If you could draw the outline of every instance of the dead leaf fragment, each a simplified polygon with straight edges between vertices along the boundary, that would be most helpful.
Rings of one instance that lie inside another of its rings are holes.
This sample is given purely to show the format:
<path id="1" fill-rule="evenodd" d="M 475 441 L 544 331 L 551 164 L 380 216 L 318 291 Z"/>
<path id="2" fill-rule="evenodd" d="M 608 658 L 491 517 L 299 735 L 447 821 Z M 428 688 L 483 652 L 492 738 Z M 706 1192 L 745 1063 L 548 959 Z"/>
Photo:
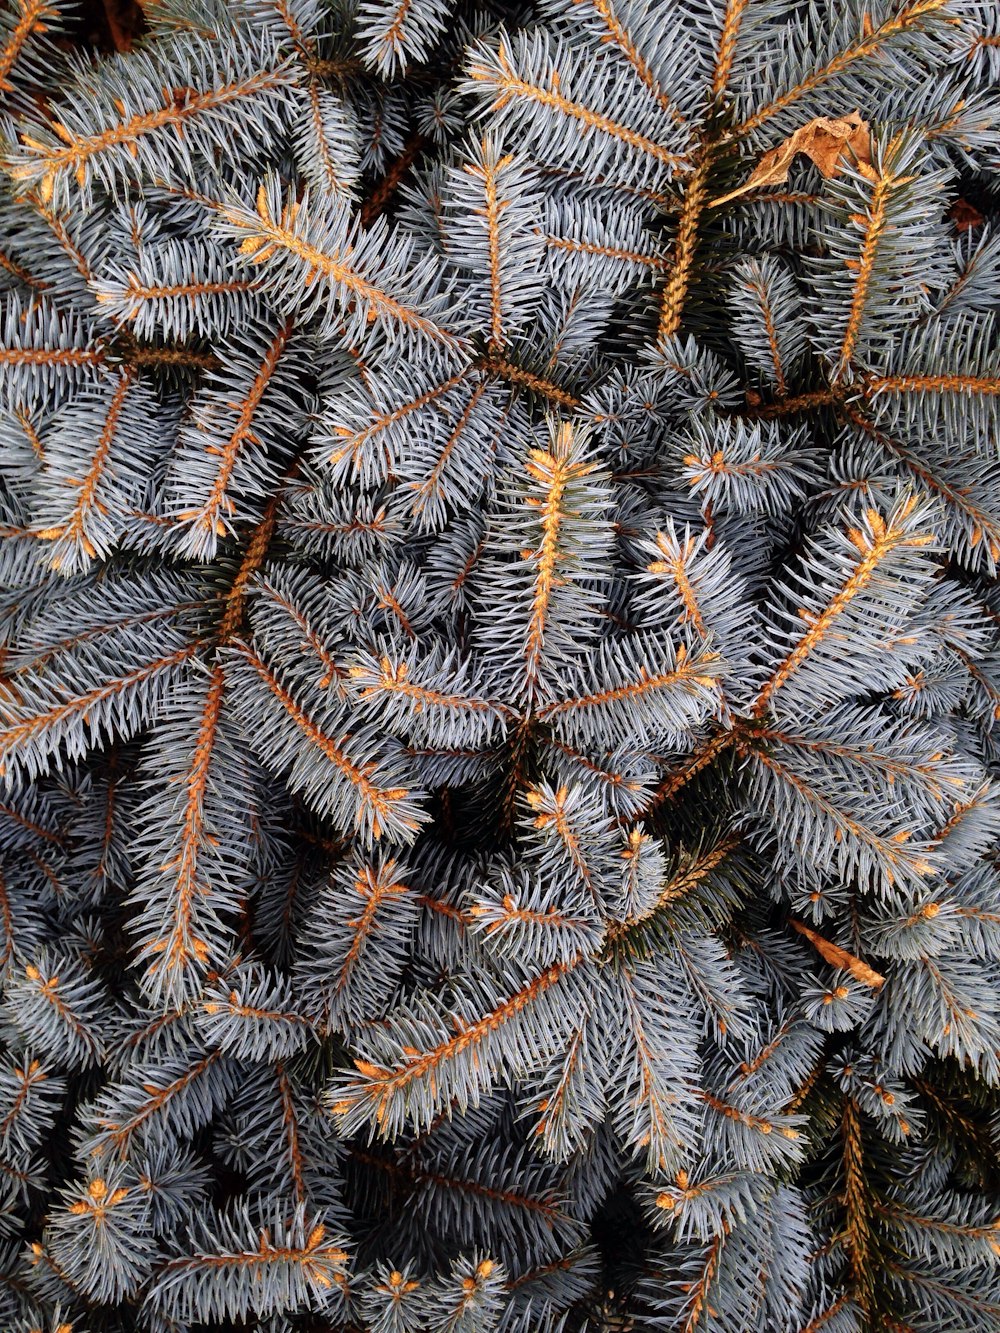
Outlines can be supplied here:
<path id="1" fill-rule="evenodd" d="M 142 35 L 145 26 L 143 10 L 137 0 L 103 0 L 104 17 L 111 43 L 115 51 L 126 52 L 132 50 L 134 41 Z M 90 4 L 87 8 L 96 9 L 96 5 Z"/>
<path id="2" fill-rule="evenodd" d="M 885 983 L 885 978 L 853 954 L 823 937 L 802 922 L 789 917 L 789 925 L 809 941 L 825 961 L 837 969 L 849 972 L 859 983 L 879 991 Z"/>
<path id="3" fill-rule="evenodd" d="M 984 216 L 976 207 L 963 197 L 958 197 L 952 206 L 948 214 L 958 232 L 964 232 L 982 226 L 985 220 Z"/>
<path id="4" fill-rule="evenodd" d="M 871 165 L 871 138 L 868 124 L 857 111 L 841 118 L 817 117 L 800 127 L 781 144 L 764 154 L 748 180 L 736 189 L 712 201 L 712 206 L 720 205 L 758 188 L 785 183 L 794 158 L 801 153 L 809 157 L 826 179 L 838 175 L 845 159 L 858 166 L 864 174 L 874 176 Z"/>

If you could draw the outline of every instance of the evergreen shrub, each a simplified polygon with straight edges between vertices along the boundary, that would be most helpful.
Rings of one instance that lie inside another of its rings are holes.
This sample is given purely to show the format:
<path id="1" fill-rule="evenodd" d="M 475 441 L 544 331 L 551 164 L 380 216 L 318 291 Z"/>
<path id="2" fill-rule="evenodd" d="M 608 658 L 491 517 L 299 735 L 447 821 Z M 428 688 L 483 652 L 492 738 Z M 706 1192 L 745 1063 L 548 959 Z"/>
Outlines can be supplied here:
<path id="1" fill-rule="evenodd" d="M 1000 880 L 997 867 L 1000 598 L 998 107 L 1000 9 L 988 0 L 549 0 L 517 9 L 482 0 L 146 0 L 141 34 L 107 11 L 119 51 L 74 50 L 63 0 L 10 0 L 0 22 L 0 301 L 2 673 L 0 684 L 0 1327 L 13 1333 L 614 1333 L 995 1333 L 1000 1326 Z"/>

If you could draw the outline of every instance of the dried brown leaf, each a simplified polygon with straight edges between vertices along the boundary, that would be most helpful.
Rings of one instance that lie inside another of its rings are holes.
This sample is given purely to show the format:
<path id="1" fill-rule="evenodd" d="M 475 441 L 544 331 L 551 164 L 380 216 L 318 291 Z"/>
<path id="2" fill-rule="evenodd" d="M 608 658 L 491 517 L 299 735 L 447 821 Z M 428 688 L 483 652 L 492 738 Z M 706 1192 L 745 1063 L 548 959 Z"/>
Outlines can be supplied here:
<path id="1" fill-rule="evenodd" d="M 144 17 L 141 5 L 135 0 L 103 0 L 104 16 L 113 47 L 116 51 L 127 52 L 131 50 L 134 42 L 142 33 L 144 26 Z"/>
<path id="2" fill-rule="evenodd" d="M 777 147 L 765 153 L 747 181 L 736 189 L 712 201 L 712 207 L 728 202 L 752 190 L 786 182 L 792 162 L 799 153 L 806 155 L 826 178 L 838 175 L 845 160 L 855 164 L 866 174 L 871 174 L 871 138 L 868 124 L 856 110 L 843 118 L 817 117 L 800 127 Z"/>
<path id="3" fill-rule="evenodd" d="M 801 921 L 790 917 L 789 924 L 809 941 L 826 962 L 837 969 L 849 972 L 858 982 L 876 990 L 881 989 L 885 982 L 885 978 L 857 957 L 841 947 L 826 939 Z"/>
<path id="4" fill-rule="evenodd" d="M 952 206 L 948 214 L 958 232 L 963 232 L 977 228 L 985 222 L 984 215 L 973 204 L 963 197 L 958 197 Z"/>

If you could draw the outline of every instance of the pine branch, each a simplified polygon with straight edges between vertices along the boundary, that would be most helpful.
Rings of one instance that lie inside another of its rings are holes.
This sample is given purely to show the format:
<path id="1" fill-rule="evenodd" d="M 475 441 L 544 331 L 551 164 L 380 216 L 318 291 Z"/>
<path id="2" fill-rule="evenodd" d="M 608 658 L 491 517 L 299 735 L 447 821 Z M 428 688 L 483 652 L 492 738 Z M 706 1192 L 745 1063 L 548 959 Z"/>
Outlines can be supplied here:
<path id="1" fill-rule="evenodd" d="M 15 24 L 6 35 L 0 55 L 0 91 L 11 93 L 14 88 L 11 78 L 11 74 L 25 46 L 34 34 L 45 33 L 48 21 L 58 16 L 58 10 L 47 0 L 17 0 L 18 13 Z"/>
<path id="2" fill-rule="evenodd" d="M 722 99 L 727 89 L 732 70 L 736 48 L 742 22 L 749 0 L 727 0 L 725 12 L 719 37 L 713 71 L 711 89 L 713 96 L 716 100 Z"/>
<path id="3" fill-rule="evenodd" d="M 339 437 L 336 448 L 330 457 L 331 464 L 336 465 L 350 455 L 357 468 L 364 453 L 372 443 L 386 447 L 380 437 L 426 407 L 436 402 L 464 382 L 467 372 L 462 370 L 389 411 L 376 414 L 372 422 L 358 433 L 346 426 L 335 426 L 333 431 L 334 437 Z"/>
<path id="4" fill-rule="evenodd" d="M 736 136 L 743 137 L 753 133 L 774 117 L 850 68 L 855 62 L 879 57 L 889 43 L 921 26 L 922 21 L 945 12 L 948 0 L 906 0 L 900 7 L 877 26 L 871 26 L 856 40 L 826 63 L 814 69 L 800 82 L 760 108 L 731 132 Z"/>
<path id="5" fill-rule="evenodd" d="M 523 1012 L 532 1008 L 554 987 L 580 963 L 579 957 L 569 962 L 557 962 L 546 968 L 490 1010 L 469 1022 L 457 1021 L 458 1031 L 424 1050 L 405 1055 L 403 1061 L 394 1067 L 377 1065 L 365 1060 L 354 1060 L 361 1077 L 347 1080 L 331 1095 L 331 1110 L 347 1124 L 358 1118 L 359 1112 L 370 1118 L 383 1137 L 390 1133 L 404 1106 L 426 1081 L 435 1105 L 441 1094 L 440 1089 L 450 1086 L 452 1078 L 461 1077 L 456 1070 L 459 1061 L 469 1064 L 479 1078 L 497 1059 L 495 1035 L 513 1023 Z M 414 1105 L 409 1113 L 417 1118 L 418 1123 L 428 1123 L 426 1111 Z"/>
<path id="6" fill-rule="evenodd" d="M 685 648 L 682 644 L 676 651 L 676 669 L 652 675 L 641 670 L 637 679 L 604 691 L 547 705 L 538 712 L 539 721 L 547 721 L 556 716 L 583 710 L 596 709 L 609 704 L 616 704 L 638 698 L 650 693 L 666 689 L 677 684 L 691 684 L 714 690 L 717 681 L 709 668 L 717 659 L 712 653 L 689 657 Z"/>
<path id="7" fill-rule="evenodd" d="M 950 393 L 974 396 L 995 396 L 1000 394 L 1000 378 L 946 373 L 938 375 L 868 376 L 865 382 L 866 393 L 873 397 L 881 393 L 891 394 L 896 393 L 935 394 Z"/>
<path id="8" fill-rule="evenodd" d="M 855 279 L 848 319 L 835 371 L 835 379 L 842 379 L 848 369 L 858 341 L 866 309 L 873 270 L 877 260 L 880 239 L 888 224 L 888 203 L 895 189 L 910 182 L 908 178 L 895 176 L 886 166 L 877 175 L 867 217 L 863 219 L 860 256 L 856 263 Z M 894 145 L 890 144 L 886 157 L 892 159 Z"/>
<path id="9" fill-rule="evenodd" d="M 658 333 L 658 344 L 665 352 L 680 329 L 685 304 L 692 280 L 702 215 L 707 203 L 707 180 L 712 164 L 712 153 L 706 146 L 697 164 L 686 178 L 674 247 L 670 261 L 670 275 L 661 293 Z"/>
<path id="10" fill-rule="evenodd" d="M 198 650 L 198 644 L 189 643 L 121 675 L 93 687 L 74 697 L 63 698 L 28 714 L 14 704 L 0 702 L 0 715 L 5 715 L 9 722 L 0 732 L 0 756 L 6 762 L 16 758 L 26 766 L 35 764 L 28 747 L 32 745 L 47 746 L 56 743 L 55 738 L 72 728 L 74 736 L 79 737 L 82 725 L 96 726 L 97 705 L 113 704 L 118 698 L 138 685 L 159 685 L 165 677 L 175 674 L 177 668 L 192 658 Z"/>
<path id="11" fill-rule="evenodd" d="M 876 1285 L 873 1232 L 875 1226 L 873 1201 L 867 1178 L 859 1112 L 855 1103 L 848 1098 L 843 1105 L 840 1124 L 842 1151 L 844 1229 L 838 1241 L 846 1253 L 851 1283 L 851 1295 L 867 1319 L 872 1315 L 875 1303 Z"/>
<path id="12" fill-rule="evenodd" d="M 615 140 L 667 167 L 679 167 L 687 163 L 684 155 L 671 152 L 647 136 L 610 116 L 596 112 L 584 103 L 570 99 L 557 91 L 560 81 L 556 72 L 549 75 L 553 88 L 520 75 L 516 70 L 514 53 L 508 45 L 501 45 L 500 50 L 481 53 L 470 62 L 468 73 L 470 81 L 487 83 L 495 92 L 494 108 L 499 109 L 512 100 L 519 99 L 551 110 L 567 120 L 584 127 L 593 134 Z"/>
<path id="13" fill-rule="evenodd" d="M 983 539 L 993 561 L 1000 560 L 1000 518 L 995 518 L 971 497 L 967 488 L 956 486 L 938 473 L 912 450 L 880 429 L 864 415 L 847 404 L 843 409 L 850 422 L 889 453 L 900 460 L 918 481 L 932 493 L 938 496 L 961 516 L 961 521 L 969 528 L 968 543 L 973 550 Z"/>
<path id="14" fill-rule="evenodd" d="M 408 138 L 402 152 L 372 191 L 367 195 L 362 207 L 360 216 L 362 225 L 367 228 L 384 212 L 401 183 L 426 147 L 427 141 L 425 136 L 415 132 Z"/>
<path id="15" fill-rule="evenodd" d="M 515 385 L 522 386 L 537 396 L 563 407 L 572 412 L 578 411 L 582 405 L 579 399 L 559 386 L 532 372 L 503 359 L 491 355 L 479 363 L 483 370 L 490 372 Z"/>
<path id="16" fill-rule="evenodd" d="M 413 833 L 419 826 L 419 820 L 410 814 L 409 791 L 402 787 L 382 788 L 372 779 L 377 767 L 372 761 L 359 763 L 352 760 L 342 747 L 343 743 L 324 733 L 299 705 L 290 691 L 285 688 L 263 659 L 250 647 L 240 645 L 239 652 L 308 744 L 320 753 L 357 793 L 358 805 L 355 822 L 358 826 L 370 826 L 372 837 L 378 840 L 387 829 Z"/>
<path id="17" fill-rule="evenodd" d="M 57 570 L 67 563 L 71 569 L 76 549 L 81 547 L 87 559 L 94 560 L 98 551 L 88 533 L 96 516 L 95 511 L 102 507 L 97 496 L 109 461 L 113 443 L 126 396 L 135 378 L 127 369 L 119 377 L 109 400 L 103 425 L 97 438 L 88 469 L 78 483 L 77 494 L 68 518 L 63 524 L 38 530 L 37 535 L 40 540 L 59 543 L 59 549 L 51 557 L 50 564 Z"/>
<path id="18" fill-rule="evenodd" d="M 799 797 L 808 809 L 827 820 L 838 852 L 846 840 L 851 840 L 872 857 L 876 865 L 882 867 L 887 883 L 893 884 L 897 875 L 904 874 L 918 881 L 936 873 L 937 867 L 921 847 L 910 848 L 906 845 L 910 837 L 910 830 L 903 828 L 891 834 L 880 833 L 835 804 L 812 785 L 771 754 L 746 747 L 744 753 L 752 753 L 760 765 Z M 849 846 L 842 851 L 845 856 L 855 855 Z"/>
<path id="19" fill-rule="evenodd" d="M 682 901 L 721 865 L 740 845 L 741 839 L 736 833 L 723 838 L 712 848 L 681 859 L 677 869 L 665 880 L 655 901 L 641 913 L 609 924 L 605 949 L 609 956 L 633 957 L 649 948 L 662 919 L 669 916 L 674 904 Z"/>
<path id="20" fill-rule="evenodd" d="M 611 0 L 590 0 L 591 5 L 604 31 L 602 41 L 617 48 L 633 68 L 637 76 L 665 112 L 678 122 L 682 122 L 682 116 L 658 81 L 635 39 L 628 30 L 626 22 L 619 16 Z"/>
<path id="21" fill-rule="evenodd" d="M 184 797 L 180 820 L 180 834 L 175 856 L 160 868 L 173 879 L 172 904 L 167 932 L 142 944 L 140 957 L 148 959 L 151 976 L 163 973 L 162 987 L 174 989 L 169 973 L 184 975 L 193 972 L 199 979 L 210 958 L 210 943 L 196 933 L 193 917 L 199 902 L 212 891 L 201 868 L 201 858 L 208 836 L 204 823 L 204 805 L 221 713 L 225 686 L 225 673 L 219 664 L 212 669 L 204 696 L 188 767 L 184 776 Z"/>
<path id="22" fill-rule="evenodd" d="M 211 1233 L 196 1251 L 170 1260 L 157 1271 L 150 1294 L 151 1303 L 168 1317 L 188 1321 L 220 1318 L 241 1319 L 252 1313 L 262 1316 L 284 1307 L 283 1291 L 294 1291 L 294 1304 L 321 1310 L 329 1306 L 332 1290 L 346 1285 L 347 1250 L 328 1237 L 325 1223 L 311 1220 L 299 1209 L 291 1225 L 281 1223 L 259 1230 L 251 1242 L 247 1218 L 221 1226 L 217 1244 Z"/>
<path id="23" fill-rule="evenodd" d="M 314 288 L 314 295 L 325 287 L 336 295 L 343 308 L 354 302 L 360 312 L 368 312 L 391 333 L 413 334 L 459 354 L 464 350 L 460 339 L 419 308 L 419 299 L 408 303 L 372 281 L 351 257 L 373 252 L 373 244 L 365 250 L 342 205 L 330 209 L 329 221 L 321 217 L 314 222 L 308 213 L 309 200 L 280 200 L 275 179 L 259 188 L 254 207 L 220 206 L 220 214 L 240 243 L 240 253 L 245 262 L 263 267 L 280 257 L 284 271 L 294 276 L 295 284 Z M 373 228 L 368 234 L 374 243 L 380 243 L 383 235 Z M 359 324 L 355 313 L 351 323 Z"/>
<path id="24" fill-rule="evenodd" d="M 217 470 L 206 497 L 197 508 L 177 513 L 177 521 L 189 529 L 185 539 L 186 548 L 210 554 L 214 552 L 217 539 L 228 535 L 229 525 L 223 518 L 230 519 L 235 511 L 235 503 L 228 493 L 240 452 L 246 446 L 256 444 L 255 418 L 292 333 L 293 323 L 289 318 L 279 328 L 270 342 L 241 403 L 229 405 L 236 410 L 236 419 L 232 430 L 221 444 L 211 443 L 205 446 L 205 451 L 218 456 Z"/>
<path id="25" fill-rule="evenodd" d="M 702 1323 L 702 1316 L 710 1313 L 709 1301 L 713 1286 L 715 1284 L 722 1251 L 729 1232 L 729 1223 L 724 1223 L 722 1229 L 714 1238 L 709 1245 L 702 1262 L 697 1280 L 691 1285 L 687 1302 L 687 1311 L 684 1327 L 684 1333 L 694 1333 Z"/>
<path id="26" fill-rule="evenodd" d="M 287 81 L 284 70 L 264 69 L 211 89 L 168 91 L 161 104 L 153 109 L 127 116 L 96 133 L 73 129 L 55 119 L 51 121 L 40 138 L 26 132 L 21 133 L 22 151 L 7 168 L 11 179 L 28 188 L 37 188 L 41 202 L 47 206 L 52 204 L 58 185 L 61 197 L 65 197 L 67 176 L 72 178 L 81 190 L 86 186 L 94 160 L 121 147 L 130 152 L 146 139 L 165 129 L 172 129 L 181 141 L 184 128 L 199 118 L 219 112 L 231 104 L 285 88 Z"/>
<path id="27" fill-rule="evenodd" d="M 650 803 L 651 810 L 666 802 L 672 800 L 683 787 L 707 767 L 736 740 L 736 734 L 732 731 L 716 731 L 703 741 L 675 772 L 667 776 L 656 790 Z"/>
<path id="28" fill-rule="evenodd" d="M 788 655 L 780 662 L 759 691 L 753 710 L 753 717 L 762 717 L 770 705 L 771 699 L 799 670 L 854 601 L 862 595 L 875 577 L 880 565 L 899 550 L 927 548 L 934 540 L 933 534 L 920 530 L 917 520 L 920 511 L 916 496 L 902 500 L 887 520 L 873 508 L 865 512 L 866 530 L 852 529 L 848 535 L 858 554 L 848 575 L 819 614 L 809 613 L 807 619 L 808 628 Z"/>
<path id="29" fill-rule="evenodd" d="M 200 1099 L 204 1096 L 203 1087 L 210 1087 L 209 1080 L 217 1071 L 223 1057 L 219 1051 L 209 1051 L 205 1055 L 187 1062 L 145 1071 L 146 1079 L 138 1088 L 126 1083 L 116 1098 L 111 1089 L 96 1103 L 91 1114 L 94 1135 L 91 1146 L 97 1154 L 111 1149 L 122 1155 L 126 1154 L 133 1140 L 148 1133 L 160 1118 L 167 1119 L 176 1105 L 181 1116 L 189 1115 L 195 1123 L 203 1123 L 211 1116 L 211 1100 L 205 1110 L 194 1101 L 192 1110 L 185 1112 L 185 1101 L 195 1096 Z M 220 1091 L 229 1088 L 227 1082 L 220 1085 Z"/>
<path id="30" fill-rule="evenodd" d="M 534 683 L 539 677 L 547 620 L 560 557 L 560 532 L 565 493 L 573 482 L 591 474 L 595 469 L 595 464 L 573 458 L 571 427 L 563 423 L 551 451 L 533 450 L 526 466 L 527 473 L 537 485 L 541 494 L 535 502 L 539 510 L 540 543 L 535 558 L 534 591 L 524 650 L 527 678 Z"/>

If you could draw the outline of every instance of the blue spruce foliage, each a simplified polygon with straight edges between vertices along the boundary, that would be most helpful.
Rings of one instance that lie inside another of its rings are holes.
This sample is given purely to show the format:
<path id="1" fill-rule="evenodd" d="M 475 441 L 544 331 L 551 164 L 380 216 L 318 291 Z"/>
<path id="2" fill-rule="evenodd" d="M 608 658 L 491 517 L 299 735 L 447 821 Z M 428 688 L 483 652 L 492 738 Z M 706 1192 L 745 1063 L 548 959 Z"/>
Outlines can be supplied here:
<path id="1" fill-rule="evenodd" d="M 989 1333 L 1000 1329 L 1000 590 L 1000 11 L 991 0 L 536 0 L 144 0 L 144 27 L 99 56 L 72 41 L 80 19 L 70 0 L 4 0 L 0 34 L 0 1329 L 28 1333 Z"/>

